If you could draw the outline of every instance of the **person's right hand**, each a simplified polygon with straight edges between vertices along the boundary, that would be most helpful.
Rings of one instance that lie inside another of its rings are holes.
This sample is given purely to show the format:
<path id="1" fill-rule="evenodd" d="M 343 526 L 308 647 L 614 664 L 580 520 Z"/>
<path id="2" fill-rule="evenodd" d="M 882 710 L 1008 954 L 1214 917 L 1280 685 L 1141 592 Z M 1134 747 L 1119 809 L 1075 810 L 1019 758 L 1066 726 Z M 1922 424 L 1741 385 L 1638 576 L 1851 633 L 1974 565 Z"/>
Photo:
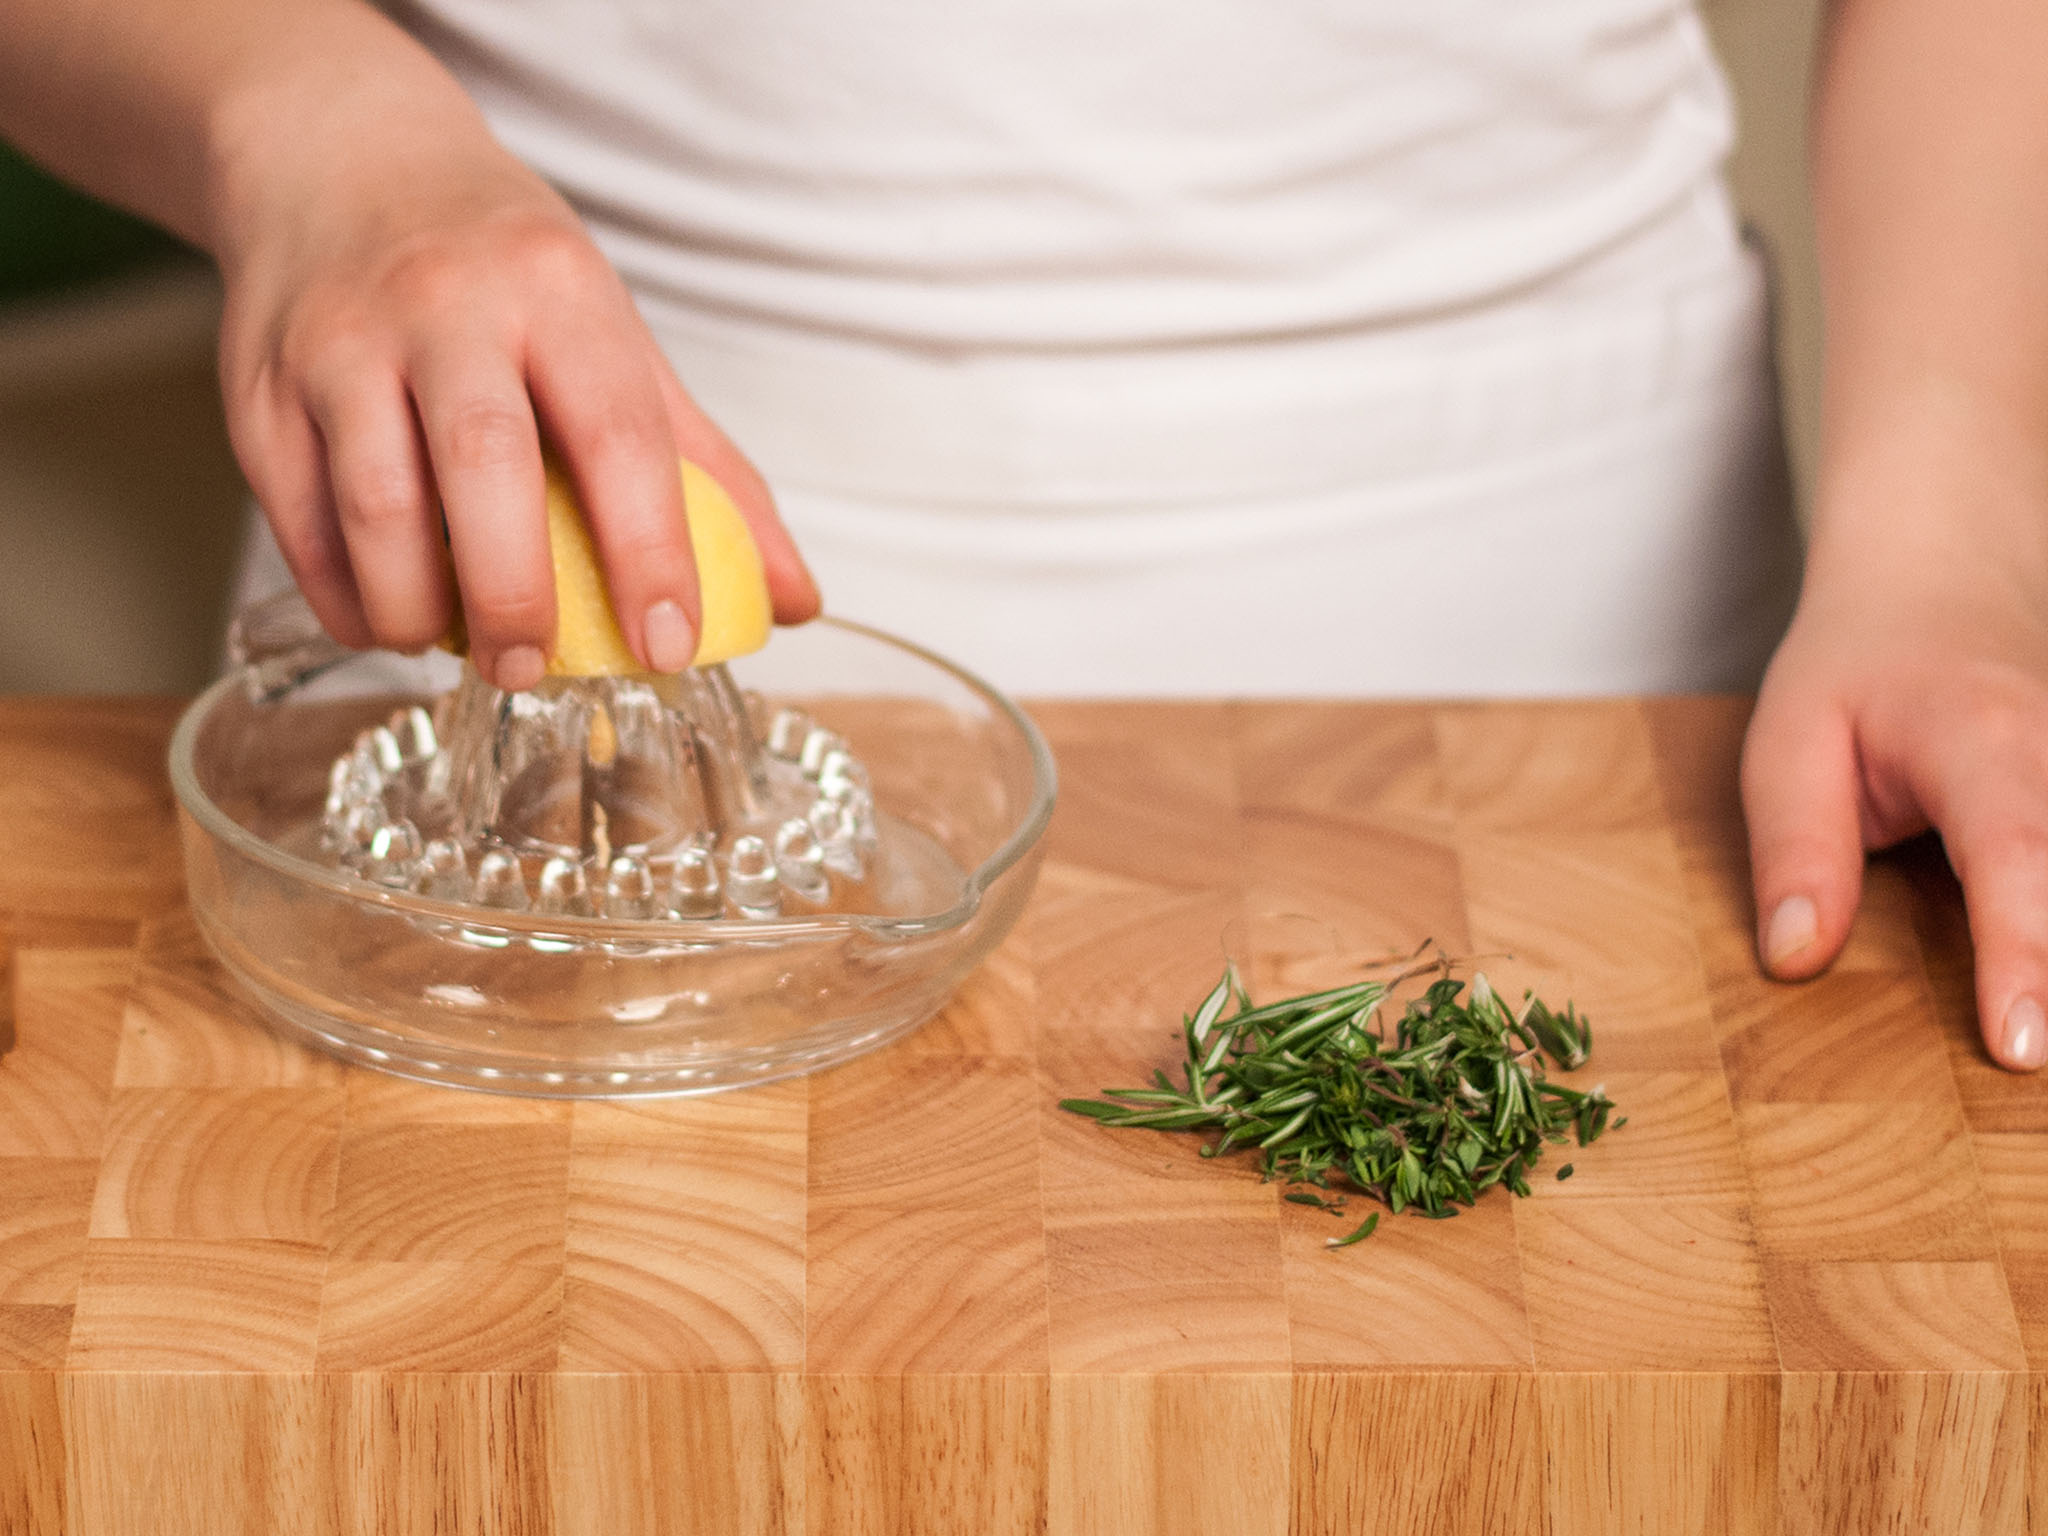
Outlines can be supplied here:
<path id="1" fill-rule="evenodd" d="M 458 581 L 475 664 L 501 688 L 537 683 L 555 627 L 554 592 L 543 500 L 542 440 L 566 467 L 588 516 L 627 644 L 651 670 L 680 671 L 694 654 L 701 610 L 677 467 L 679 453 L 702 465 L 739 505 L 761 550 L 777 620 L 796 623 L 817 613 L 819 596 L 756 471 L 684 393 L 617 277 L 564 201 L 492 139 L 473 107 L 434 61 L 408 44 L 405 61 L 262 130 L 277 139 L 241 156 L 222 207 L 216 253 L 227 285 L 220 365 L 231 440 L 287 561 L 319 619 L 342 644 L 418 650 L 446 634 Z"/>

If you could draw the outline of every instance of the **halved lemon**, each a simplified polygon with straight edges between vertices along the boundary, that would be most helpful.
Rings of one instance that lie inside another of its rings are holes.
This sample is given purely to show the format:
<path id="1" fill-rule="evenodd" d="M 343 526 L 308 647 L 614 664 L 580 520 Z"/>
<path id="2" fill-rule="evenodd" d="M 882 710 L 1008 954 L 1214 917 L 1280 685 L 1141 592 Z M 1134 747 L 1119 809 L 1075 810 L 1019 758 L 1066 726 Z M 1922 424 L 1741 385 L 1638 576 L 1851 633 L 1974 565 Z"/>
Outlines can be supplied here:
<path id="1" fill-rule="evenodd" d="M 679 467 L 702 599 L 702 626 L 692 667 L 705 667 L 760 649 L 768 640 L 774 621 L 762 561 L 742 515 L 725 491 L 702 467 L 683 459 Z M 550 457 L 547 464 L 546 505 L 557 602 L 556 638 L 545 671 L 554 676 L 638 675 L 646 671 L 623 637 L 589 527 L 564 469 Z M 467 633 L 458 593 L 456 612 L 445 647 L 459 655 L 467 655 Z"/>

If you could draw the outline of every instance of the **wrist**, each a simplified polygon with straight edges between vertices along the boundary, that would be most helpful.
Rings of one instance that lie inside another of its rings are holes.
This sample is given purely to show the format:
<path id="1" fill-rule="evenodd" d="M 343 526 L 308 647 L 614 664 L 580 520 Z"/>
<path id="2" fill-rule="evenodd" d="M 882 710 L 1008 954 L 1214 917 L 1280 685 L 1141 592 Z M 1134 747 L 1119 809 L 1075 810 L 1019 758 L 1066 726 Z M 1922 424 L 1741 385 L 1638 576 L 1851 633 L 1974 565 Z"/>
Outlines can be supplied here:
<path id="1" fill-rule="evenodd" d="M 1950 570 L 1992 568 L 2048 583 L 2048 434 L 2024 404 L 1968 378 L 1931 371 L 1920 377 L 1858 392 L 1831 390 L 1808 556 L 1809 576 L 1887 574 L 1909 581 L 1915 571 L 1933 579 Z"/>
<path id="2" fill-rule="evenodd" d="M 338 214 L 364 199 L 376 205 L 394 206 L 432 179 L 431 170 L 478 150 L 501 154 L 473 103 L 438 61 L 381 14 L 350 0 L 295 14 L 290 24 L 247 39 L 213 92 L 202 137 L 204 244 L 230 275 L 254 255 L 293 237 L 317 239 L 322 214 Z"/>

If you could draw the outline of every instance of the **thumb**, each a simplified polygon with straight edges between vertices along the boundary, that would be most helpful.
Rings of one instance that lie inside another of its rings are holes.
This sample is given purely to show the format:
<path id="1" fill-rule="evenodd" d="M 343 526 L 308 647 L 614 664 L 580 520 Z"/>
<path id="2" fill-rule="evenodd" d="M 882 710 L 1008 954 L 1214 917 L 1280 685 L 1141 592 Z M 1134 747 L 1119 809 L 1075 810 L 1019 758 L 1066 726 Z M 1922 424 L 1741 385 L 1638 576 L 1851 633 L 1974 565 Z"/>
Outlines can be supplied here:
<path id="1" fill-rule="evenodd" d="M 1846 714 L 1825 699 L 1770 688 L 1768 680 L 1745 739 L 1741 776 L 1758 916 L 1758 948 L 1765 970 L 1781 979 L 1805 979 L 1824 969 L 1841 951 L 1859 900 L 1864 858 L 1855 738 Z"/>

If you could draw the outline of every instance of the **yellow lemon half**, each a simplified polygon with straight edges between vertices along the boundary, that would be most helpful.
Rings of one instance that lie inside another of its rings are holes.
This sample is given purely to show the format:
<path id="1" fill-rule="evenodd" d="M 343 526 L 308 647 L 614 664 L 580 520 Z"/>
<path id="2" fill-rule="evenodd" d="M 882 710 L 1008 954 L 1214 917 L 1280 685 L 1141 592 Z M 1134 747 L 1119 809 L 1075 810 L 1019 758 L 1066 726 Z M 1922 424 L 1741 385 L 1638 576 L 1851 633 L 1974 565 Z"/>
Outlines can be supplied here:
<path id="1" fill-rule="evenodd" d="M 762 561 L 742 515 L 721 486 L 699 465 L 683 459 L 679 468 L 701 592 L 702 626 L 692 667 L 712 665 L 760 649 L 770 637 L 773 619 Z M 599 676 L 641 674 L 646 670 L 632 653 L 622 633 L 588 525 L 565 472 L 551 457 L 547 465 L 546 505 L 557 602 L 556 639 L 545 670 L 555 676 Z M 466 655 L 467 635 L 459 604 L 447 648 Z"/>

